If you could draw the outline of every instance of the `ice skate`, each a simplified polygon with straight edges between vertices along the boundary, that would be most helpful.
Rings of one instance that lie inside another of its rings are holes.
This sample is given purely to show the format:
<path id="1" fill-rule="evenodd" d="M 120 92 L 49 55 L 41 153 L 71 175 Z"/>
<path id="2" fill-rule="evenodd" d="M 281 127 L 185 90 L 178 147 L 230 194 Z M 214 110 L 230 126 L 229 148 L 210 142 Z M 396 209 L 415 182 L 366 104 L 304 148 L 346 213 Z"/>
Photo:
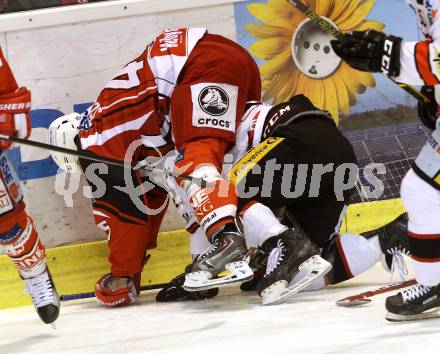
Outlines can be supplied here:
<path id="1" fill-rule="evenodd" d="M 256 291 L 258 282 L 261 280 L 265 273 L 267 264 L 267 261 L 269 254 L 268 252 L 264 252 L 260 247 L 256 248 L 251 248 L 249 251 L 247 256 L 249 260 L 249 265 L 254 273 L 253 277 L 248 281 L 244 282 L 240 285 L 240 289 L 245 292 L 252 291 Z"/>
<path id="2" fill-rule="evenodd" d="M 440 284 L 435 286 L 426 286 L 419 284 L 417 284 L 397 294 L 386 299 L 386 308 L 388 312 L 385 317 L 388 321 L 395 322 L 418 320 L 440 317 Z"/>
<path id="3" fill-rule="evenodd" d="M 320 257 L 318 247 L 310 241 L 308 237 L 302 229 L 298 226 L 290 228 L 279 235 L 272 237 L 265 241 L 262 246 L 263 251 L 270 252 L 267 264 L 266 273 L 259 282 L 257 287 L 259 295 L 263 297 L 263 305 L 266 305 L 279 302 L 303 289 L 316 279 L 326 274 L 331 268 L 331 264 Z M 298 272 L 304 273 L 304 277 L 295 283 L 291 283 L 293 279 Z"/>
<path id="4" fill-rule="evenodd" d="M 31 278 L 24 278 L 23 280 L 26 286 L 26 291 L 31 297 L 35 308 L 40 318 L 44 323 L 53 325 L 53 326 L 59 315 L 60 307 L 60 300 L 51 275 L 48 268 L 46 267 L 45 271 L 39 275 Z"/>
<path id="5" fill-rule="evenodd" d="M 234 223 L 226 226 L 221 232 L 214 236 L 213 243 L 206 251 L 195 259 L 192 265 L 192 272 L 186 275 L 183 288 L 188 291 L 196 291 L 209 289 L 231 284 L 245 281 L 251 279 L 254 274 L 248 264 L 244 259 L 246 255 L 247 251 L 245 240 L 241 230 L 240 220 L 236 218 Z M 228 272 L 225 276 L 215 277 L 224 272 Z"/>
<path id="6" fill-rule="evenodd" d="M 408 273 L 403 255 L 410 256 L 409 245 L 409 239 L 407 235 L 408 213 L 404 213 L 392 221 L 378 229 L 372 230 L 362 234 L 361 235 L 367 239 L 376 236 L 378 236 L 380 246 L 383 253 L 382 262 L 384 269 L 392 274 L 397 269 L 403 281 Z"/>

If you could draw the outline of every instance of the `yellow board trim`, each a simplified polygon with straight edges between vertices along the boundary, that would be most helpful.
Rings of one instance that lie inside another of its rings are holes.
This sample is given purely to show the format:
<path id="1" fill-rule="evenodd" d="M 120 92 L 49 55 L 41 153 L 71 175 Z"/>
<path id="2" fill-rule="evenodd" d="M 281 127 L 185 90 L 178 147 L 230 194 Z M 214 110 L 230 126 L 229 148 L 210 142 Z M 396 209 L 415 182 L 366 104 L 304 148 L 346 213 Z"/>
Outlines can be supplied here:
<path id="1" fill-rule="evenodd" d="M 236 163 L 227 174 L 226 177 L 233 185 L 237 185 L 252 169 L 257 163 L 273 149 L 278 145 L 286 139 L 276 137 L 274 138 L 269 138 L 259 144 L 253 148 Z"/>
<path id="2" fill-rule="evenodd" d="M 106 241 L 101 241 L 53 248 L 47 251 L 47 260 L 60 294 L 67 294 L 93 291 L 96 280 L 109 271 L 110 267 L 107 260 L 108 250 Z M 187 233 L 182 230 L 160 233 L 158 240 L 158 248 L 150 251 L 152 257 L 145 267 L 142 277 L 142 284 L 145 285 L 165 283 L 184 270 L 185 266 L 190 263 L 189 246 L 189 238 Z M 395 199 L 391 200 L 351 205 L 348 209 L 346 217 L 341 228 L 341 232 L 359 233 L 379 227 L 392 220 L 404 211 L 401 200 Z M 5 256 L 0 256 L 0 309 L 22 306 L 31 304 L 30 298 L 24 292 L 24 285 L 18 275 L 12 262 Z"/>
<path id="3" fill-rule="evenodd" d="M 438 184 L 440 185 L 440 173 L 438 176 L 434 178 L 434 181 Z"/>
<path id="4" fill-rule="evenodd" d="M 93 291 L 95 283 L 100 277 L 110 271 L 110 266 L 107 260 L 108 252 L 107 241 L 87 243 L 58 247 L 47 250 L 47 261 L 57 287 L 59 294 L 68 294 Z M 142 285 L 158 284 L 165 283 L 184 270 L 185 266 L 191 262 L 189 251 L 189 240 L 188 233 L 182 229 L 177 231 L 165 232 L 160 233 L 158 240 L 158 247 L 150 251 L 151 257 L 142 274 Z M 0 309 L 29 305 L 31 304 L 30 297 L 24 293 L 24 284 L 21 280 L 13 264 L 6 255 L 1 255 L 0 260 Z"/>

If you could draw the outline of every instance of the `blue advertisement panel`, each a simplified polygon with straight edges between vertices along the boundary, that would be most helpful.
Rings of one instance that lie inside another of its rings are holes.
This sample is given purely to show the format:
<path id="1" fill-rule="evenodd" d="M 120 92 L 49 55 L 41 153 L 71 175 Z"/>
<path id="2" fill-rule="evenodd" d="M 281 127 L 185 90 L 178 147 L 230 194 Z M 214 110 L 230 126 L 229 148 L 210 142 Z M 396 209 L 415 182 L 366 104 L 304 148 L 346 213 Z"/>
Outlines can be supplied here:
<path id="1" fill-rule="evenodd" d="M 21 147 L 18 145 L 14 145 L 14 147 L 7 152 L 8 157 L 15 167 L 20 180 L 28 180 L 48 177 L 56 175 L 59 168 L 54 161 L 51 156 L 41 159 L 26 161 L 22 161 Z M 47 129 L 53 120 L 71 112 L 64 113 L 58 110 L 52 109 L 37 109 L 31 111 L 31 116 L 32 128 L 35 129 L 42 128 Z M 81 113 L 87 109 L 92 103 L 74 104 L 74 112 Z"/>

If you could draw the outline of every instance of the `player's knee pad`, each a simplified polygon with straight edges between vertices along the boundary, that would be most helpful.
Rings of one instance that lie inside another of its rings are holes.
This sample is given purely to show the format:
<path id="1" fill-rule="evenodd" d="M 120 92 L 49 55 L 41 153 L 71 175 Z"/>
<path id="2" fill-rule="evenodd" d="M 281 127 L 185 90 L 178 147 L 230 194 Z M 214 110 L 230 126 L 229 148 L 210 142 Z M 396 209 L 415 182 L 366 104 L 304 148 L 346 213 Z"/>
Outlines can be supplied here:
<path id="1" fill-rule="evenodd" d="M 330 240 L 322 252 L 322 257 L 331 263 L 333 267 L 331 272 L 328 277 L 329 283 L 334 284 L 350 279 L 360 274 L 374 266 L 380 258 L 381 252 L 375 250 L 365 238 L 358 235 L 346 234 L 341 235 L 337 235 Z"/>
<path id="2" fill-rule="evenodd" d="M 27 277 L 35 276 L 42 273 L 45 268 L 45 250 L 34 227 L 32 219 L 27 215 L 24 209 L 24 205 L 22 202 L 16 210 L 0 216 L 0 246 L 11 259 L 22 276 Z"/>

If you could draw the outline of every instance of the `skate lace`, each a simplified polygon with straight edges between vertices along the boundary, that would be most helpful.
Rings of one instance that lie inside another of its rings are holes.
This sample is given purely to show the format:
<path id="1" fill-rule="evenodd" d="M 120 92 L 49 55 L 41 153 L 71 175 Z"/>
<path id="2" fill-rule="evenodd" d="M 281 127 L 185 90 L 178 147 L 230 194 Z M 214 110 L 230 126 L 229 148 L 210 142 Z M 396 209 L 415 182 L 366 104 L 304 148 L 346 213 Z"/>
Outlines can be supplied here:
<path id="1" fill-rule="evenodd" d="M 278 267 L 281 262 L 282 262 L 284 255 L 283 251 L 285 248 L 282 242 L 282 240 L 278 240 L 277 245 L 270 253 L 268 258 L 267 265 L 266 275 L 270 274 L 274 269 Z"/>
<path id="2" fill-rule="evenodd" d="M 24 280 L 26 285 L 26 292 L 31 295 L 35 307 L 39 308 L 49 304 L 54 304 L 54 297 L 52 285 L 47 271 L 38 276 Z"/>
<path id="3" fill-rule="evenodd" d="M 397 271 L 402 282 L 403 281 L 404 281 L 406 276 L 408 275 L 408 270 L 403 255 L 410 256 L 410 252 L 404 248 L 397 247 L 393 247 L 389 249 L 388 248 L 387 253 L 393 256 L 392 260 L 391 269 L 391 282 L 392 280 L 393 274 Z"/>
<path id="4" fill-rule="evenodd" d="M 430 291 L 431 287 L 430 286 L 426 286 L 419 284 L 416 285 L 408 289 L 401 292 L 403 299 L 404 302 L 413 300 L 419 297 L 423 296 Z"/>
<path id="5" fill-rule="evenodd" d="M 208 257 L 214 253 L 215 251 L 216 253 L 219 243 L 219 241 L 217 240 L 215 240 L 214 243 L 209 246 L 199 257 L 199 259 L 202 259 Z"/>

